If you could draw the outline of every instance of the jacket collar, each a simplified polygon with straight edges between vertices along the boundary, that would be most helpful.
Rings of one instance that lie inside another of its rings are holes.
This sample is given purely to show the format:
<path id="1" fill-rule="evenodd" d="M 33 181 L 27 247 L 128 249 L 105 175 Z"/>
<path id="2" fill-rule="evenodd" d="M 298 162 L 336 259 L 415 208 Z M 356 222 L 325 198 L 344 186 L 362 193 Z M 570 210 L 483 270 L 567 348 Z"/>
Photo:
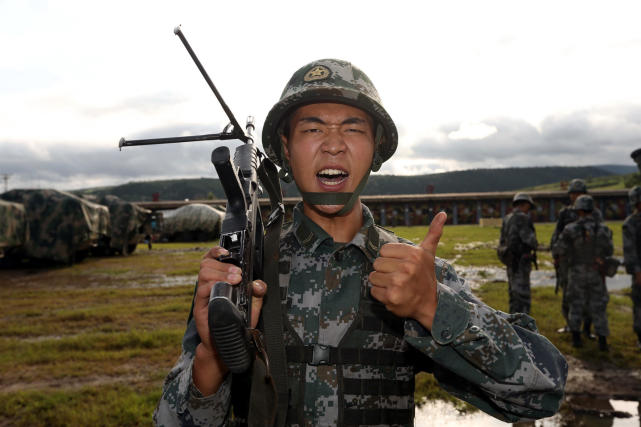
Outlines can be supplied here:
<path id="1" fill-rule="evenodd" d="M 299 244 L 313 253 L 317 250 L 320 245 L 327 241 L 332 245 L 334 242 L 332 237 L 303 213 L 303 207 L 302 202 L 296 205 L 293 211 L 293 220 L 292 231 Z M 380 240 L 374 224 L 374 220 L 370 210 L 361 202 L 363 219 L 363 225 L 351 241 L 344 246 L 353 245 L 360 249 L 368 259 L 372 262 L 378 255 Z"/>

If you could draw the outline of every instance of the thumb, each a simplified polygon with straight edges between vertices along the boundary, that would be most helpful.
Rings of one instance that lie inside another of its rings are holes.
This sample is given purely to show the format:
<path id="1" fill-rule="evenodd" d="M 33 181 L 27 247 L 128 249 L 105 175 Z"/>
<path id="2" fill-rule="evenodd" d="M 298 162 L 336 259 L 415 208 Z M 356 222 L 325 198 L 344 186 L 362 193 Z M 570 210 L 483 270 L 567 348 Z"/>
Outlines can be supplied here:
<path id="1" fill-rule="evenodd" d="M 266 293 L 267 287 L 266 283 L 261 280 L 257 280 L 252 283 L 253 296 L 252 294 L 252 304 L 251 323 L 251 327 L 255 328 L 258 322 L 263 303 L 263 298 Z"/>
<path id="2" fill-rule="evenodd" d="M 433 254 L 435 254 L 438 243 L 442 235 L 444 225 L 447 219 L 447 215 L 445 212 L 441 211 L 434 217 L 430 225 L 427 235 L 419 245 L 423 249 L 428 251 Z"/>

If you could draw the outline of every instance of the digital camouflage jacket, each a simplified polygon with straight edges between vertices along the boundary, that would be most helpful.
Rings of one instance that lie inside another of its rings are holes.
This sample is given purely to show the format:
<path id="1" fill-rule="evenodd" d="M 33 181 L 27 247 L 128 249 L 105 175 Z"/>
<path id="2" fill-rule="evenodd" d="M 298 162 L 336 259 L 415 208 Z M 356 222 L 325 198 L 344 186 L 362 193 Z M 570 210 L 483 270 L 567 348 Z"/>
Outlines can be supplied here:
<path id="1" fill-rule="evenodd" d="M 500 244 L 506 246 L 514 255 L 519 256 L 528 253 L 537 248 L 537 242 L 535 229 L 531 217 L 527 214 L 519 210 L 514 210 L 503 219 L 500 237 Z"/>
<path id="2" fill-rule="evenodd" d="M 641 212 L 635 211 L 633 214 L 627 217 L 623 224 L 622 230 L 623 234 L 624 264 L 628 274 L 634 274 L 641 271 Z"/>
<path id="3" fill-rule="evenodd" d="M 596 272 L 596 258 L 604 259 L 613 254 L 612 234 L 610 229 L 601 222 L 594 219 L 591 214 L 566 226 L 560 235 L 558 244 L 560 255 L 566 257 L 569 263 L 570 269 L 580 269 L 587 266 Z"/>
<path id="4" fill-rule="evenodd" d="M 567 376 L 567 363 L 558 350 L 544 337 L 538 334 L 534 319 L 524 314 L 509 315 L 493 309 L 479 301 L 445 261 L 436 258 L 439 300 L 431 332 L 414 320 L 397 318 L 370 296 L 368 275 L 383 243 L 402 241 L 390 232 L 375 225 L 368 209 L 363 207 L 364 225 L 350 243 L 338 243 L 303 214 L 300 204 L 294 211 L 293 223 L 284 227 L 281 243 L 280 279 L 291 395 L 287 424 L 317 426 L 352 425 L 412 425 L 414 413 L 414 375 L 421 370 L 432 372 L 443 388 L 495 417 L 509 422 L 551 416 L 559 409 Z M 167 377 L 153 420 L 159 425 L 226 425 L 231 418 L 230 397 L 232 377 L 228 376 L 215 395 L 203 397 L 192 383 L 192 362 L 199 339 L 192 319 L 187 326 L 180 358 Z M 329 363 L 315 363 L 310 351 L 321 346 L 329 350 Z"/>
<path id="5" fill-rule="evenodd" d="M 559 257 L 559 238 L 564 228 L 569 224 L 575 221 L 579 218 L 577 213 L 570 205 L 564 207 L 559 211 L 555 229 L 551 238 L 550 247 L 554 257 Z M 602 215 L 600 209 L 594 209 L 592 216 L 598 222 L 602 222 Z"/>

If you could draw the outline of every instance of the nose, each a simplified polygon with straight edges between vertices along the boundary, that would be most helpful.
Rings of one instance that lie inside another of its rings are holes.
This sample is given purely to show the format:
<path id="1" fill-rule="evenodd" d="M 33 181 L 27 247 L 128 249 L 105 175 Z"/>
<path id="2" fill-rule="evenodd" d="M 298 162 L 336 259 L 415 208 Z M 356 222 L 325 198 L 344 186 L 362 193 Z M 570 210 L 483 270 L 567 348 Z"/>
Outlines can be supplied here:
<path id="1" fill-rule="evenodd" d="M 332 155 L 335 155 L 341 152 L 345 152 L 346 146 L 345 141 L 341 131 L 338 127 L 330 127 L 327 132 L 327 136 L 323 142 L 322 150 Z"/>

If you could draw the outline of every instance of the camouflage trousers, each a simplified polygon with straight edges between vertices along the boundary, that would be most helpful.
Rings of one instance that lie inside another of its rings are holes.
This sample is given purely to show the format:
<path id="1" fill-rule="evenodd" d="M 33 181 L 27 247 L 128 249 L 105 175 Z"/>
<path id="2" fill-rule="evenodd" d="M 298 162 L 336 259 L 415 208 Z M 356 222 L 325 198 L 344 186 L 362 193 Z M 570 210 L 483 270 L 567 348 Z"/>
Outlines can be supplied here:
<path id="1" fill-rule="evenodd" d="M 569 323 L 569 312 L 570 302 L 568 297 L 569 267 L 568 263 L 565 261 L 560 261 L 557 273 L 559 277 L 559 287 L 562 293 L 562 304 L 561 308 L 563 317 L 568 325 Z M 583 319 L 589 323 L 591 323 L 591 319 L 588 300 L 586 299 L 583 312 Z"/>
<path id="2" fill-rule="evenodd" d="M 564 319 L 568 322 L 569 306 L 569 302 L 567 296 L 568 292 L 567 291 L 568 276 L 569 272 L 567 262 L 560 261 L 558 267 L 557 274 L 557 278 L 562 294 L 562 306 L 561 308 Z"/>
<path id="3" fill-rule="evenodd" d="M 507 267 L 508 284 L 509 292 L 509 309 L 510 313 L 525 313 L 529 315 L 531 303 L 530 278 L 531 268 L 531 261 L 529 257 L 523 256 L 519 259 L 518 265 Z"/>
<path id="4" fill-rule="evenodd" d="M 567 292 L 569 301 L 569 311 L 568 324 L 572 332 L 580 332 L 582 323 L 586 320 L 585 312 L 586 308 L 592 320 L 595 333 L 600 336 L 609 336 L 608 320 L 606 311 L 609 298 L 604 278 L 590 265 L 579 264 L 571 267 L 569 273 L 569 280 Z"/>
<path id="5" fill-rule="evenodd" d="M 641 334 L 641 285 L 634 284 L 634 276 L 632 276 L 631 292 L 631 296 L 633 303 L 633 329 L 636 334 Z"/>

